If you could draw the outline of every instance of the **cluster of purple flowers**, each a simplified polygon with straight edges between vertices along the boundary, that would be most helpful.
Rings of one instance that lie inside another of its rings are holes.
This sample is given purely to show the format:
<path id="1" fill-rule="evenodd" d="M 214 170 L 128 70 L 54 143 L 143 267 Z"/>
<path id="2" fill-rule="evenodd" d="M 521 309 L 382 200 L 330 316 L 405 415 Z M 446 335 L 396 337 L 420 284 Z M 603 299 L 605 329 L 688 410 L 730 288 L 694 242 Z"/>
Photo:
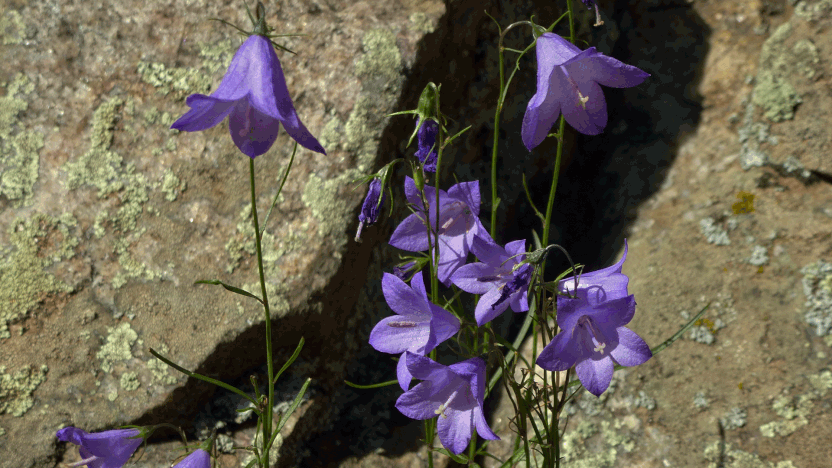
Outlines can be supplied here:
<path id="1" fill-rule="evenodd" d="M 437 428 L 441 442 L 449 450 L 458 454 L 468 445 L 474 428 L 483 439 L 498 439 L 485 422 L 482 410 L 485 376 L 485 364 L 478 356 L 450 366 L 443 366 L 426 357 L 429 352 L 458 332 L 461 323 L 452 314 L 429 300 L 422 273 L 417 272 L 409 285 L 394 274 L 384 274 L 382 288 L 387 303 L 396 314 L 381 320 L 371 332 L 369 343 L 378 351 L 400 355 L 397 367 L 398 382 L 405 392 L 395 405 L 403 414 L 415 419 L 440 417 Z M 432 248 L 438 251 L 438 279 L 446 285 L 453 284 L 466 292 L 481 295 L 474 314 L 479 327 L 492 320 L 510 307 L 515 312 L 529 311 L 528 291 L 534 267 L 525 261 L 525 241 L 512 241 L 501 247 L 493 241 L 479 220 L 480 199 L 478 182 L 460 183 L 438 193 L 438 208 L 435 188 L 425 185 L 423 199 L 412 178 L 405 179 L 405 194 L 414 212 L 400 223 L 390 238 L 389 244 L 404 250 L 420 252 Z M 587 390 L 597 396 L 608 388 L 615 364 L 633 366 L 646 362 L 652 355 L 646 343 L 626 326 L 635 313 L 635 299 L 627 293 L 628 277 L 621 272 L 627 254 L 626 247 L 623 258 L 613 266 L 581 275 L 577 282 L 571 277 L 559 282 L 557 323 L 562 331 L 543 350 L 536 361 L 539 366 L 550 371 L 562 371 L 575 366 L 578 377 Z M 480 262 L 464 264 L 471 251 Z M 422 379 L 421 383 L 409 389 L 413 378 Z M 436 225 L 439 231 L 430 235 Z"/>

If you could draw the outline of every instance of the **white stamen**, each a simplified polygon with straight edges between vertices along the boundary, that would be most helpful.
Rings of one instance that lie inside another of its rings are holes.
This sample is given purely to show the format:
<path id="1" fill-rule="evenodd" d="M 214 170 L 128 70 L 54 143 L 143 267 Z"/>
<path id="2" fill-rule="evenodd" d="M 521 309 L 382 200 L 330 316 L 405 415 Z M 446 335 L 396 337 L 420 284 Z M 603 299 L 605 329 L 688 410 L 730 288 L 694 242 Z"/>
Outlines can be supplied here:
<path id="1" fill-rule="evenodd" d="M 588 102 L 589 98 L 588 96 L 583 96 L 579 90 L 578 89 L 578 93 L 580 104 L 585 111 L 586 109 L 586 103 Z"/>
<path id="2" fill-rule="evenodd" d="M 599 8 L 597 4 L 595 4 L 596 22 L 594 25 L 596 27 L 603 26 L 604 22 L 601 18 Z"/>
<path id="3" fill-rule="evenodd" d="M 604 353 L 604 349 L 606 345 L 605 343 L 601 342 L 599 342 L 597 346 L 594 349 L 594 351 L 599 353 L 602 354 Z"/>
<path id="4" fill-rule="evenodd" d="M 70 467 L 78 467 L 87 465 L 94 461 L 99 459 L 100 458 L 96 456 L 92 456 L 92 457 L 82 460 L 72 464 L 68 465 Z"/>

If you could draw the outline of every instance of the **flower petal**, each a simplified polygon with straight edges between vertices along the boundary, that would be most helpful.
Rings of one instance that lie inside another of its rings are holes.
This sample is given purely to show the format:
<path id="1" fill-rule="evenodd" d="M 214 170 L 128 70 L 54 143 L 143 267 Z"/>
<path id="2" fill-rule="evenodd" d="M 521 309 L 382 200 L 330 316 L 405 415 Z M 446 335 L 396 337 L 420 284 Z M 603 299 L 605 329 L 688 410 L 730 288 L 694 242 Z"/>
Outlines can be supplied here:
<path id="1" fill-rule="evenodd" d="M 570 86 L 565 90 L 561 109 L 568 124 L 581 133 L 588 135 L 596 135 L 602 133 L 607 123 L 607 113 L 606 104 L 603 92 L 597 83 L 575 76 L 569 76 L 575 81 L 569 81 Z"/>
<path id="2" fill-rule="evenodd" d="M 407 391 L 412 380 L 412 376 L 407 368 L 406 364 L 406 360 L 407 352 L 401 353 L 401 355 L 397 364 L 397 379 L 399 383 L 402 390 Z"/>
<path id="3" fill-rule="evenodd" d="M 252 158 L 263 154 L 270 149 L 278 135 L 280 121 L 262 112 L 250 105 L 247 99 L 242 99 L 236 103 L 229 117 L 229 128 L 232 139 L 241 152 Z"/>
<path id="4" fill-rule="evenodd" d="M 611 357 L 619 364 L 623 366 L 630 367 L 642 364 L 652 357 L 652 353 L 649 346 L 638 334 L 626 327 L 620 327 L 617 329 L 618 335 L 618 344 L 610 353 Z"/>
<path id="5" fill-rule="evenodd" d="M 547 344 L 536 359 L 536 364 L 542 368 L 551 371 L 563 371 L 572 367 L 575 363 L 586 355 L 585 349 L 578 339 L 574 339 L 571 330 L 563 330 L 553 338 L 551 342 Z"/>
<path id="6" fill-rule="evenodd" d="M 453 274 L 450 279 L 455 285 L 464 291 L 473 294 L 484 294 L 490 290 L 499 287 L 506 282 L 498 277 L 499 272 L 494 268 L 484 263 L 471 263 L 459 267 Z"/>
<path id="7" fill-rule="evenodd" d="M 570 73 L 581 73 L 581 75 L 604 86 L 619 88 L 633 87 L 639 85 L 650 75 L 637 67 L 625 64 L 613 58 L 599 53 L 590 57 L 585 58 L 579 62 L 572 63 L 566 66 Z"/>
<path id="8" fill-rule="evenodd" d="M 475 316 L 478 326 L 482 326 L 495 318 L 504 312 L 509 307 L 509 301 L 504 301 L 495 307 L 492 306 L 500 299 L 502 290 L 501 288 L 493 288 L 479 298 L 475 311 Z"/>
<path id="9" fill-rule="evenodd" d="M 208 452 L 200 448 L 194 451 L 174 466 L 173 468 L 211 468 L 211 458 Z"/>
<path id="10" fill-rule="evenodd" d="M 382 280 L 382 290 L 386 301 L 393 311 L 401 315 L 409 316 L 413 315 L 424 316 L 429 320 L 429 311 L 427 308 L 427 298 L 425 294 L 424 285 L 422 281 L 421 272 L 418 272 L 411 281 L 412 286 L 408 286 L 403 280 L 390 273 L 384 273 Z M 414 285 L 413 280 L 417 280 Z"/>
<path id="11" fill-rule="evenodd" d="M 527 289 L 518 294 L 514 294 L 510 302 L 513 312 L 518 313 L 525 312 L 529 310 L 528 299 L 528 291 Z"/>
<path id="12" fill-rule="evenodd" d="M 459 320 L 446 310 L 434 304 L 430 304 L 433 317 L 430 322 L 430 326 L 435 335 L 435 342 L 431 348 L 424 351 L 427 353 L 432 351 L 433 347 L 437 346 L 455 335 L 460 330 L 460 324 Z"/>
<path id="13" fill-rule="evenodd" d="M 186 103 L 192 108 L 172 124 L 171 128 L 189 132 L 206 130 L 222 122 L 232 111 L 237 101 L 229 101 L 218 99 L 200 94 L 193 94 L 187 98 Z"/>
<path id="14" fill-rule="evenodd" d="M 500 437 L 495 434 L 491 429 L 486 420 L 481 407 L 476 407 L 473 411 L 473 421 L 478 433 L 481 438 L 488 440 L 500 440 Z"/>
<path id="15" fill-rule="evenodd" d="M 424 214 L 420 213 L 413 213 L 402 221 L 396 228 L 390 238 L 389 244 L 403 250 L 418 252 L 428 250 L 428 242 L 427 227 L 424 221 Z"/>
<path id="16" fill-rule="evenodd" d="M 478 216 L 480 209 L 480 200 L 479 181 L 472 181 L 470 182 L 462 182 L 450 187 L 447 193 L 448 197 L 462 202 L 470 209 L 472 216 Z"/>
<path id="17" fill-rule="evenodd" d="M 433 389 L 432 383 L 428 381 L 423 381 L 401 395 L 396 401 L 395 406 L 400 412 L 411 419 L 422 420 L 430 419 L 436 417 L 435 411 L 441 403 L 435 402 L 431 400 Z"/>
<path id="18" fill-rule="evenodd" d="M 437 421 L 437 432 L 444 447 L 454 454 L 459 454 L 466 450 L 472 436 L 473 420 L 473 408 L 464 410 L 457 410 L 452 407 L 444 410 L 445 417 L 440 416 Z"/>
<path id="19" fill-rule="evenodd" d="M 576 373 L 583 386 L 591 393 L 596 396 L 599 396 L 608 388 L 611 381 L 614 369 L 614 365 L 611 358 L 608 356 L 599 360 L 587 359 L 578 363 L 576 367 Z"/>
<path id="20" fill-rule="evenodd" d="M 420 354 L 424 353 L 430 337 L 430 317 L 426 315 L 422 317 L 395 315 L 381 319 L 372 330 L 368 341 L 373 348 L 381 352 L 393 354 L 398 354 L 408 351 Z M 400 326 L 404 324 L 409 326 Z"/>

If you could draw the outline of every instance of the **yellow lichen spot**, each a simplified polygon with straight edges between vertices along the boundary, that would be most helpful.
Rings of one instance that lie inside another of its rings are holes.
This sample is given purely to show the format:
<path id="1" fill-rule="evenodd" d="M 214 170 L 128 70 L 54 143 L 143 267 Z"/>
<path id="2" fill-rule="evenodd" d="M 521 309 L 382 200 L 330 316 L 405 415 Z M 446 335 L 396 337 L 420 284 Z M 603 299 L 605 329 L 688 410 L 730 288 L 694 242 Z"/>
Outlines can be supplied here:
<path id="1" fill-rule="evenodd" d="M 763 267 L 762 265 L 758 267 L 757 272 L 758 274 L 762 274 L 764 271 L 764 265 Z"/>
<path id="2" fill-rule="evenodd" d="M 732 205 L 732 210 L 735 215 L 744 214 L 749 214 L 755 211 L 753 202 L 754 202 L 755 195 L 748 192 L 741 191 L 735 196 L 740 200 Z"/>
<path id="3" fill-rule="evenodd" d="M 705 326 L 711 333 L 715 333 L 716 329 L 715 327 L 715 323 L 711 320 L 706 318 L 701 318 L 703 319 L 699 319 L 693 324 L 696 326 Z"/>
<path id="4" fill-rule="evenodd" d="M 741 390 L 743 390 L 743 384 L 741 381 L 738 385 L 738 389 Z"/>

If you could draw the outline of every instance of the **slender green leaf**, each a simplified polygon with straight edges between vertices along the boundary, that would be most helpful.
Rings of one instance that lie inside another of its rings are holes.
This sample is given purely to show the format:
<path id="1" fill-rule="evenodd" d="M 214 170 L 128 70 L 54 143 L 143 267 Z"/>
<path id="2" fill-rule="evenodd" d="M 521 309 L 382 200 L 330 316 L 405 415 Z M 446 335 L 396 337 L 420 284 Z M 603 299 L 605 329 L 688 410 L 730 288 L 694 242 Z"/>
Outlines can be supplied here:
<path id="1" fill-rule="evenodd" d="M 208 382 L 233 392 L 241 396 L 256 405 L 257 405 L 257 401 L 253 398 L 241 390 L 231 385 L 215 379 L 199 374 L 190 371 L 174 363 L 160 354 L 152 348 L 149 348 L 149 352 L 169 366 L 184 374 L 194 378 Z"/>
<path id="2" fill-rule="evenodd" d="M 361 385 L 350 382 L 346 380 L 343 382 L 349 386 L 355 388 L 364 389 L 379 388 L 395 384 L 399 384 L 397 380 L 393 380 L 375 384 L 365 385 Z"/>
<path id="3" fill-rule="evenodd" d="M 291 357 L 287 361 L 278 372 L 275 377 L 273 382 L 276 383 L 279 378 L 284 371 L 296 360 L 300 352 L 303 347 L 305 342 L 304 337 L 301 337 L 299 343 Z"/>
<path id="4" fill-rule="evenodd" d="M 449 457 L 455 461 L 455 462 L 463 464 L 467 464 L 470 460 L 464 455 L 456 455 L 444 448 L 434 448 L 433 450 L 437 452 L 441 453 Z"/>
<path id="5" fill-rule="evenodd" d="M 193 284 L 201 284 L 220 285 L 227 290 L 235 293 L 241 295 L 255 299 L 262 304 L 264 304 L 262 300 L 257 296 L 249 292 L 239 288 L 229 285 L 218 280 L 198 280 Z"/>
<path id="6" fill-rule="evenodd" d="M 279 422 L 275 431 L 275 435 L 272 436 L 272 443 L 277 433 L 279 433 L 288 420 L 291 415 L 297 408 L 300 404 L 305 393 L 308 387 L 311 382 L 311 378 L 307 378 L 302 387 L 295 398 L 291 406 L 287 412 L 282 416 Z M 271 445 L 270 441 L 269 448 Z"/>

